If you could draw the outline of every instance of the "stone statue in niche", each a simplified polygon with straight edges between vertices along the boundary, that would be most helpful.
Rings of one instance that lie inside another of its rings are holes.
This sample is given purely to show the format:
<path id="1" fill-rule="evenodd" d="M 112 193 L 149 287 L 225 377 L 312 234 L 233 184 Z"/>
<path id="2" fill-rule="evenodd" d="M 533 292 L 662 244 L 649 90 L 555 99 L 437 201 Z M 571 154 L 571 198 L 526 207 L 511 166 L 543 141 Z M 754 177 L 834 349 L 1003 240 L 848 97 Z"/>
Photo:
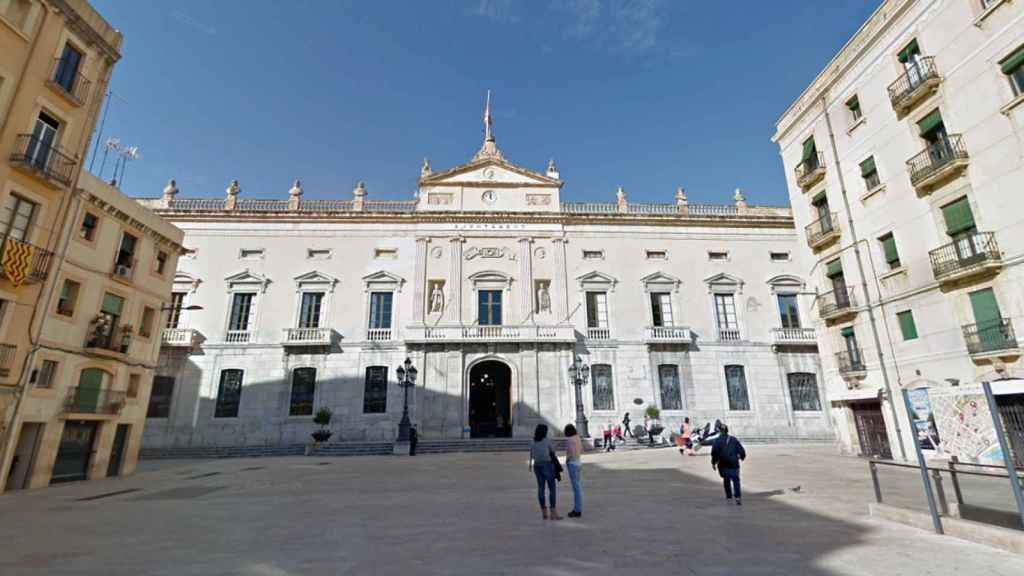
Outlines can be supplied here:
<path id="1" fill-rule="evenodd" d="M 551 309 L 551 301 L 546 282 L 539 282 L 536 295 L 537 301 L 537 313 L 550 313 Z"/>
<path id="2" fill-rule="evenodd" d="M 443 311 L 444 305 L 444 295 L 441 287 L 443 283 L 439 282 L 435 282 L 430 296 L 430 313 L 439 313 Z"/>

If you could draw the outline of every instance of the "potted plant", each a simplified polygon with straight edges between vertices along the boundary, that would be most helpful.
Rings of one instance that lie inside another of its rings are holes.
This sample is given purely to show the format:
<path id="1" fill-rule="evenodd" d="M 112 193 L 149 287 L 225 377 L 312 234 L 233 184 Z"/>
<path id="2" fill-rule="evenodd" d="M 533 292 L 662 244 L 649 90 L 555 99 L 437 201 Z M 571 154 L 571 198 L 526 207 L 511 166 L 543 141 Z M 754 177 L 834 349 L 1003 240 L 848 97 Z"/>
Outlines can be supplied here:
<path id="1" fill-rule="evenodd" d="M 312 433 L 312 437 L 316 443 L 320 443 L 328 441 L 333 434 L 330 430 L 326 428 L 330 423 L 332 419 L 333 413 L 329 407 L 321 407 L 316 413 L 313 420 L 320 428 Z"/>
<path id="2" fill-rule="evenodd" d="M 645 411 L 645 415 L 649 418 L 650 422 L 648 432 L 652 445 L 655 437 L 659 436 L 664 431 L 664 427 L 660 422 L 660 409 L 656 406 L 650 404 Z"/>

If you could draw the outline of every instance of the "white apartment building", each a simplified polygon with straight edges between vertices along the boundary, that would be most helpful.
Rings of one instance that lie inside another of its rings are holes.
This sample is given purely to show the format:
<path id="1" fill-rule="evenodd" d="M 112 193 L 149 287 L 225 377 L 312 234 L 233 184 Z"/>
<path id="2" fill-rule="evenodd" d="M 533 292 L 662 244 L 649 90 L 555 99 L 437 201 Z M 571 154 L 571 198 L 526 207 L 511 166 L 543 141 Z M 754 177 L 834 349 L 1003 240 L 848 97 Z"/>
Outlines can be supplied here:
<path id="1" fill-rule="evenodd" d="M 575 419 L 576 393 L 567 371 L 577 357 L 591 369 L 581 398 L 593 435 L 629 414 L 638 423 L 649 405 L 661 408 L 663 424 L 675 429 L 686 415 L 699 422 L 721 418 L 742 436 L 775 439 L 832 439 L 825 389 L 819 389 L 820 372 L 796 233 L 789 209 L 747 206 L 738 190 L 733 205 L 690 205 L 682 188 L 667 204 L 632 204 L 620 188 L 616 202 L 561 202 L 562 180 L 553 160 L 542 173 L 515 165 L 498 149 L 488 121 L 483 145 L 470 162 L 438 173 L 424 160 L 417 197 L 409 201 L 372 201 L 361 182 L 350 199 L 306 200 L 297 181 L 286 200 L 244 199 L 239 182 L 232 182 L 225 198 L 181 198 L 172 182 L 162 198 L 139 200 L 184 231 L 189 255 L 179 260 L 173 302 L 204 309 L 169 317 L 143 441 L 148 453 L 187 455 L 243 446 L 293 448 L 309 442 L 317 408 L 333 409 L 332 441 L 394 441 L 404 399 L 394 370 L 408 357 L 420 371 L 410 396 L 410 413 L 422 439 L 529 437 L 536 423 L 546 423 L 558 430 Z"/>
<path id="2" fill-rule="evenodd" d="M 1015 332 L 1024 323 L 1024 213 L 1017 205 L 1024 174 L 1024 4 L 1008 0 L 886 0 L 778 121 L 775 137 L 786 169 L 794 218 L 804 237 L 800 249 L 812 264 L 806 274 L 810 289 L 816 290 L 817 327 L 826 389 L 841 443 L 848 451 L 912 459 L 915 440 L 903 408 L 902 389 L 950 387 L 963 383 L 1021 378 L 1020 347 Z M 1001 406 L 1024 413 L 1024 396 L 1014 393 L 1000 398 Z"/>

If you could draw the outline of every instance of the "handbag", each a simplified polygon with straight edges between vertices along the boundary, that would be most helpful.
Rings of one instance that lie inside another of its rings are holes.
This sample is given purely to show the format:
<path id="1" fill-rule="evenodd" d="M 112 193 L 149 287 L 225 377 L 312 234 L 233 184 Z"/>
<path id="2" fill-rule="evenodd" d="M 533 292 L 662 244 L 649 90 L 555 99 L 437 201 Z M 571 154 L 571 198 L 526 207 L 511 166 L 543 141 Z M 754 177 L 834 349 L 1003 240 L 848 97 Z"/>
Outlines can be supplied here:
<path id="1" fill-rule="evenodd" d="M 554 474 L 557 481 L 561 481 L 562 477 L 563 467 L 553 450 L 549 452 L 551 457 L 554 469 Z"/>

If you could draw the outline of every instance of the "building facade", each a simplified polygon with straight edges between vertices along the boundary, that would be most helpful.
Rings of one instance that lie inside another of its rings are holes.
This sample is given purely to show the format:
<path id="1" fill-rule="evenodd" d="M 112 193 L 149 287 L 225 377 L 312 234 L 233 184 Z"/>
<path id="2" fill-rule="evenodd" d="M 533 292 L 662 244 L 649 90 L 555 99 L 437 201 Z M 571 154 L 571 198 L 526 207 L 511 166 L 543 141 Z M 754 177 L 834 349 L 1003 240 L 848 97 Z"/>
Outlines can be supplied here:
<path id="1" fill-rule="evenodd" d="M 1004 0 L 886 0 L 778 122 L 775 138 L 785 165 L 794 217 L 804 239 L 799 248 L 810 264 L 805 278 L 816 293 L 817 326 L 827 393 L 842 446 L 852 452 L 912 459 L 915 438 L 903 407 L 902 390 L 926 387 L 934 389 L 987 380 L 1010 382 L 1021 376 L 1020 349 L 1015 331 L 1024 319 L 1024 270 L 1024 224 L 1015 208 L 1016 191 L 1024 179 L 1024 5 Z M 1008 393 L 999 401 L 1018 402 L 1024 412 L 1024 396 Z M 1024 392 L 1019 383 L 1002 390 Z"/>
<path id="2" fill-rule="evenodd" d="M 538 422 L 560 427 L 575 420 L 576 392 L 567 372 L 576 357 L 589 366 L 589 378 L 580 393 L 592 435 L 630 415 L 638 423 L 649 406 L 659 406 L 663 423 L 674 428 L 687 416 L 698 422 L 720 418 L 747 437 L 829 439 L 831 435 L 813 330 L 806 324 L 810 311 L 797 258 L 797 237 L 789 209 L 747 206 L 740 192 L 732 205 L 690 205 L 682 188 L 671 204 L 631 204 L 620 188 L 616 202 L 561 202 L 562 180 L 553 160 L 542 173 L 506 161 L 486 122 L 485 142 L 470 162 L 438 173 L 424 160 L 415 201 L 374 201 L 360 182 L 350 200 L 306 200 L 297 181 L 286 200 L 245 199 L 236 180 L 223 198 L 180 198 L 172 183 L 161 198 L 139 200 L 184 231 L 189 255 L 181 259 L 174 285 L 174 302 L 205 308 L 169 317 L 144 438 L 144 449 L 171 454 L 206 448 L 242 446 L 292 446 L 309 442 L 316 410 L 326 406 L 334 412 L 333 441 L 394 441 L 404 401 L 394 370 L 409 357 L 420 375 L 409 397 L 411 417 L 422 438 L 528 437 Z"/>

